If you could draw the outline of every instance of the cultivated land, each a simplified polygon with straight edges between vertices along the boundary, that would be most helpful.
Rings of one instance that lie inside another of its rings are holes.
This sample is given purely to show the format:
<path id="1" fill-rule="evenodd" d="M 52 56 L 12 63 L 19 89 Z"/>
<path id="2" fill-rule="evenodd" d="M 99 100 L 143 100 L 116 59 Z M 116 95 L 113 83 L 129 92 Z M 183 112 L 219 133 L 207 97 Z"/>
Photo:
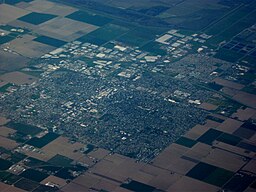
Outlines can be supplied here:
<path id="1" fill-rule="evenodd" d="M 63 1 L 51 0 L 6 0 L 4 4 L 0 2 L 0 191 L 66 192 L 87 191 L 127 192 L 132 191 L 148 192 L 195 191 L 256 191 L 255 145 L 256 115 L 256 71 L 255 67 L 256 51 L 255 1 L 163 0 L 159 1 L 143 0 L 139 1 L 111 0 L 79 1 L 67 0 Z"/>

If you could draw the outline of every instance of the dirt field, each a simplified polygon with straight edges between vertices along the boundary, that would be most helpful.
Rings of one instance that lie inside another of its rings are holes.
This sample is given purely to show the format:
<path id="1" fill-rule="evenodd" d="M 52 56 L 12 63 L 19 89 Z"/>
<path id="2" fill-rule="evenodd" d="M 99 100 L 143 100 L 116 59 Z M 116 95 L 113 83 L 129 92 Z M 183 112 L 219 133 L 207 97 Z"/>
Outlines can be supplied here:
<path id="1" fill-rule="evenodd" d="M 124 188 L 118 187 L 112 192 L 132 192 L 129 190 Z"/>
<path id="2" fill-rule="evenodd" d="M 80 176 L 74 180 L 72 181 L 75 183 L 83 186 L 89 188 L 99 183 L 101 179 L 99 176 L 94 175 L 90 173 L 85 173 L 85 174 Z"/>
<path id="3" fill-rule="evenodd" d="M 5 184 L 1 182 L 0 185 L 0 191 L 3 192 L 26 192 L 24 190 L 14 187 L 15 186 Z"/>
<path id="4" fill-rule="evenodd" d="M 19 144 L 14 141 L 9 139 L 5 137 L 0 136 L 0 146 L 5 148 L 11 150 L 17 147 Z"/>
<path id="5" fill-rule="evenodd" d="M 233 99 L 246 105 L 253 108 L 256 108 L 256 95 L 244 92 L 240 91 L 242 92 L 240 92 L 233 97 Z"/>
<path id="6" fill-rule="evenodd" d="M 212 149 L 211 146 L 207 145 L 208 144 L 200 143 L 200 142 L 196 144 L 190 149 L 192 150 L 187 151 L 184 155 L 186 156 L 194 159 L 200 161 L 204 158 L 210 153 Z"/>
<path id="7" fill-rule="evenodd" d="M 10 5 L 4 4 L 0 4 L 0 23 L 2 24 L 6 24 L 12 21 L 17 19 L 18 18 L 27 14 L 31 12 L 29 11 L 15 7 Z"/>
<path id="8" fill-rule="evenodd" d="M 238 129 L 238 128 L 244 123 L 233 119 L 228 118 L 227 120 L 226 120 L 219 126 L 218 127 L 219 130 L 229 133 L 232 133 Z"/>
<path id="9" fill-rule="evenodd" d="M 252 172 L 256 172 L 256 160 L 254 159 L 252 159 L 247 165 L 243 167 L 243 171 L 244 170 Z"/>
<path id="10" fill-rule="evenodd" d="M 0 115 L 0 126 L 5 124 L 9 122 L 9 120 L 4 117 L 1 117 Z"/>
<path id="11" fill-rule="evenodd" d="M 11 134 L 12 134 L 16 132 L 15 130 L 9 128 L 4 126 L 0 126 L 0 135 L 4 137 L 10 136 L 8 135 Z"/>
<path id="12" fill-rule="evenodd" d="M 218 107 L 218 106 L 208 103 L 202 103 L 199 107 L 199 108 L 204 109 L 209 111 L 213 111 L 217 109 Z"/>
<path id="13" fill-rule="evenodd" d="M 83 155 L 79 150 L 84 147 L 84 145 L 80 143 L 76 143 L 72 144 L 69 142 L 68 138 L 67 138 L 60 136 L 60 137 L 51 142 L 43 148 L 43 150 L 51 153 L 58 154 L 65 156 L 71 159 L 77 160 L 81 158 Z M 77 152 L 74 151 L 77 150 Z"/>
<path id="14" fill-rule="evenodd" d="M 8 72 L 17 70 L 27 66 L 27 64 L 29 60 L 28 58 L 24 57 L 11 53 L 0 50 L 0 63 L 1 63 L 0 67 L 0 71 L 3 71 Z"/>
<path id="15" fill-rule="evenodd" d="M 71 184 L 64 186 L 61 190 L 61 191 L 66 192 L 75 192 L 73 191 L 78 192 L 82 192 L 89 191 L 89 188 L 87 188 L 83 186 L 73 183 L 69 183 Z"/>
<path id="16" fill-rule="evenodd" d="M 221 91 L 226 94 L 232 97 L 236 95 L 239 91 L 238 90 L 226 87 L 223 87 Z"/>
<path id="17" fill-rule="evenodd" d="M 243 149 L 238 147 L 234 146 L 221 142 L 216 142 L 218 143 L 214 143 L 213 146 L 216 147 L 227 150 L 236 154 L 239 154 L 246 157 L 253 158 L 254 158 L 255 154 L 256 153 L 247 153 L 246 150 Z"/>
<path id="18" fill-rule="evenodd" d="M 137 171 L 138 170 L 139 170 L 141 166 L 140 164 L 135 162 L 135 160 L 131 159 L 126 159 L 126 160 L 119 164 L 117 164 L 114 162 L 112 162 L 111 169 L 107 174 L 110 177 L 118 181 L 120 181 L 124 182 L 127 178 L 131 178 Z M 103 168 L 104 170 L 104 167 L 100 167 Z"/>
<path id="19" fill-rule="evenodd" d="M 90 152 L 88 155 L 88 156 L 96 159 L 100 159 L 98 160 L 102 159 L 107 156 L 110 152 L 110 151 L 103 149 L 100 148 L 95 151 Z"/>
<path id="20" fill-rule="evenodd" d="M 0 183 L 0 191 L 3 191 L 7 189 L 8 187 L 9 189 L 9 185 L 2 183 Z"/>
<path id="21" fill-rule="evenodd" d="M 36 25 L 30 24 L 30 23 L 19 20 L 15 20 L 8 23 L 9 24 L 13 26 L 24 28 L 26 28 L 32 31 L 33 31 L 39 27 Z"/>
<path id="22" fill-rule="evenodd" d="M 173 163 L 178 161 L 183 154 L 188 150 L 188 148 L 177 144 L 173 144 L 168 147 L 156 157 L 153 161 L 153 165 L 154 165 L 158 167 L 167 169 L 171 171 L 173 168 Z"/>
<path id="23" fill-rule="evenodd" d="M 98 189 L 107 189 L 110 191 L 118 191 L 120 183 L 124 182 L 129 178 L 153 186 L 157 187 L 159 189 L 166 190 L 174 183 L 181 178 L 181 175 L 177 173 L 173 174 L 169 174 L 173 171 L 169 171 L 165 168 L 163 169 L 155 165 L 151 165 L 142 163 L 134 162 L 136 161 L 132 159 L 118 154 L 108 154 L 93 167 L 89 169 L 90 171 L 79 177 L 74 180 L 73 182 L 84 187 L 88 188 L 92 187 Z M 184 164 L 183 160 L 178 158 L 176 160 L 180 159 L 179 164 Z M 170 151 L 176 147 L 170 147 L 168 151 Z M 188 163 L 186 162 L 184 167 L 188 168 Z M 169 163 L 173 162 L 170 159 Z M 190 167 L 195 165 L 194 163 Z"/>
<path id="24" fill-rule="evenodd" d="M 101 190 L 103 189 L 107 191 L 112 191 L 117 188 L 120 184 L 118 183 L 112 182 L 114 181 L 106 180 L 101 180 L 95 187 L 96 189 Z"/>
<path id="25" fill-rule="evenodd" d="M 205 126 L 201 125 L 197 125 L 195 126 L 191 129 L 185 134 L 185 137 L 196 140 L 197 139 L 203 134 L 210 129 Z"/>
<path id="26" fill-rule="evenodd" d="M 247 120 L 255 115 L 256 115 L 256 111 L 255 109 L 247 108 L 246 109 L 242 110 L 244 109 L 239 109 L 237 112 L 232 115 L 233 118 L 237 118 L 242 121 L 243 121 Z"/>
<path id="27" fill-rule="evenodd" d="M 203 125 L 208 128 L 213 128 L 214 126 L 214 128 L 219 126 L 221 124 L 217 122 L 209 119 L 207 119 L 205 124 Z"/>
<path id="28" fill-rule="evenodd" d="M 214 82 L 220 85 L 231 88 L 239 90 L 243 88 L 244 86 L 244 85 L 230 81 L 223 79 L 219 78 L 215 78 L 217 79 L 214 79 Z"/>
<path id="29" fill-rule="evenodd" d="M 15 4 L 16 7 L 23 9 L 25 9 L 30 6 L 29 2 L 25 2 L 21 1 L 21 2 Z"/>
<path id="30" fill-rule="evenodd" d="M 100 177 L 96 175 L 88 173 L 85 173 L 85 174 L 79 177 L 73 181 L 74 183 L 82 186 L 86 188 L 94 188 L 99 190 L 104 189 L 110 191 L 112 191 L 120 185 L 121 184 L 108 179 Z"/>
<path id="31" fill-rule="evenodd" d="M 196 180 L 185 176 L 177 182 L 168 189 L 167 192 L 180 191 L 201 191 L 214 192 L 218 191 L 218 187 L 202 182 L 198 180 Z"/>
<path id="32" fill-rule="evenodd" d="M 70 14 L 76 11 L 77 11 L 77 9 L 72 7 L 59 4 L 58 4 L 44 0 L 35 0 L 31 2 L 30 1 L 29 6 L 26 7 L 27 10 L 35 12 L 43 12 L 45 13 L 52 14 L 61 16 L 65 16 Z"/>
<path id="33" fill-rule="evenodd" d="M 57 18 L 51 20 L 40 25 L 39 28 L 35 29 L 35 32 L 48 36 L 66 41 L 72 41 L 80 37 L 97 29 L 98 27 L 96 26 L 77 21 L 66 18 L 61 17 L 57 17 Z"/>
<path id="34" fill-rule="evenodd" d="M 36 38 L 36 37 L 29 35 L 25 35 L 21 38 L 18 38 L 11 41 L 9 46 L 11 50 L 13 50 L 18 53 L 26 57 L 35 58 L 39 57 L 55 49 L 56 48 L 48 45 L 46 45 L 32 40 Z"/>
<path id="35" fill-rule="evenodd" d="M 37 79 L 36 77 L 29 75 L 26 74 L 21 72 L 11 72 L 0 76 L 0 79 L 10 83 L 13 83 L 17 85 L 28 84 L 30 84 L 36 81 Z"/>
<path id="36" fill-rule="evenodd" d="M 239 170 L 246 162 L 243 159 L 243 157 L 231 153 L 223 150 L 217 149 L 213 149 L 206 158 L 203 159 L 203 162 L 219 167 L 235 172 Z M 226 159 L 225 160 L 225 161 L 222 160 Z"/>
<path id="37" fill-rule="evenodd" d="M 59 185 L 61 187 L 65 186 L 67 183 L 65 182 L 67 181 L 61 178 L 50 175 L 50 176 L 45 179 L 42 181 L 41 180 L 41 184 L 45 184 L 49 182 L 52 183 Z"/>
<path id="38" fill-rule="evenodd" d="M 7 84 L 9 83 L 1 80 L 0 81 L 0 88 Z"/>
<path id="39" fill-rule="evenodd" d="M 169 187 L 173 184 L 177 182 L 181 177 L 181 175 L 174 173 L 176 174 L 170 174 L 170 172 L 167 173 L 158 175 L 159 176 L 154 177 L 151 181 L 147 182 L 148 185 L 154 186 L 159 189 L 161 189 L 165 191 L 168 190 Z"/>
<path id="40" fill-rule="evenodd" d="M 56 155 L 57 154 L 46 151 L 42 151 L 42 153 L 35 152 L 31 151 L 27 151 L 23 150 L 22 152 L 28 156 L 44 161 L 47 161 Z"/>
<path id="41" fill-rule="evenodd" d="M 95 164 L 94 160 L 92 158 L 85 156 L 83 156 L 80 158 L 76 160 L 88 166 L 91 166 Z"/>

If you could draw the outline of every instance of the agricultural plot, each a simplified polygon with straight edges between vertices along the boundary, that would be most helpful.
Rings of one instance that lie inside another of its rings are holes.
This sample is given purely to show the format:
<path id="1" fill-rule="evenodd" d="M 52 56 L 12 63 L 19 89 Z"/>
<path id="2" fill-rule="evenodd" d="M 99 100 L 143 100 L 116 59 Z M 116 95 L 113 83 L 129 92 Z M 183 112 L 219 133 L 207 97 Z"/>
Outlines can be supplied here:
<path id="1" fill-rule="evenodd" d="M 9 122 L 6 126 L 18 131 L 19 132 L 29 135 L 35 135 L 41 132 L 43 130 L 34 126 L 22 124 L 21 123 Z"/>
<path id="2" fill-rule="evenodd" d="M 230 10 L 233 8 L 231 7 L 225 6 L 218 3 L 218 1 L 207 1 L 201 0 L 199 1 L 188 0 L 176 5 L 165 11 L 160 14 L 159 17 L 163 19 L 169 23 L 171 23 L 183 28 L 191 30 L 200 30 L 207 26 L 212 22 L 220 18 L 221 17 Z"/>
<path id="3" fill-rule="evenodd" d="M 97 29 L 98 29 L 98 27 L 87 23 L 78 21 L 63 17 L 57 17 L 46 23 L 40 25 L 40 27 L 34 30 L 38 33 L 54 38 L 66 41 L 72 41 L 93 31 Z"/>
<path id="4" fill-rule="evenodd" d="M 6 36 L 0 36 L 0 45 L 3 44 L 7 43 L 8 42 L 9 42 L 15 38 L 13 37 L 8 35 Z"/>
<path id="5" fill-rule="evenodd" d="M 27 143 L 28 144 L 38 148 L 42 148 L 43 147 L 54 140 L 60 136 L 54 133 L 49 133 L 40 138 L 35 137 L 29 140 Z"/>
<path id="6" fill-rule="evenodd" d="M 190 171 L 186 176 L 192 177 L 192 178 L 200 180 L 210 184 L 216 185 L 221 187 L 222 186 L 233 176 L 233 173 L 227 170 L 219 168 L 209 164 L 203 163 L 199 163 L 192 169 Z"/>
<path id="7" fill-rule="evenodd" d="M 31 12 L 20 8 L 19 8 L 6 4 L 0 4 L 0 23 L 2 24 L 6 24 L 19 18 L 30 13 Z"/>
<path id="8" fill-rule="evenodd" d="M 129 9 L 139 10 L 148 9 L 152 7 L 167 6 L 167 4 L 174 5 L 179 3 L 183 1 L 181 0 L 163 0 L 159 2 L 157 2 L 153 0 L 145 0 L 135 1 L 117 0 L 98 0 L 96 1 L 102 3 L 107 4 L 114 7 L 120 7 L 124 9 L 131 8 Z"/>
<path id="9" fill-rule="evenodd" d="M 49 160 L 48 159 L 48 163 L 55 165 L 55 166 L 68 167 L 70 166 L 70 164 L 73 160 L 61 155 L 58 154 L 56 155 L 52 158 Z"/>
<path id="10" fill-rule="evenodd" d="M 21 17 L 17 19 L 31 24 L 38 25 L 50 20 L 56 17 L 56 15 L 41 13 L 34 12 L 30 13 L 22 17 Z"/>
<path id="11" fill-rule="evenodd" d="M 30 179 L 31 179 L 36 182 L 39 182 L 43 180 L 48 177 L 48 175 L 42 172 L 37 171 L 32 169 L 28 169 L 26 170 L 19 175 L 25 178 Z"/>
<path id="12" fill-rule="evenodd" d="M 77 11 L 77 9 L 73 7 L 69 6 L 66 6 L 62 4 L 56 3 L 50 1 L 44 0 L 33 0 L 33 1 L 26 5 L 25 9 L 34 12 L 40 12 L 48 14 L 56 15 L 61 16 L 65 16 L 70 14 L 76 11 Z"/>
<path id="13" fill-rule="evenodd" d="M 23 56 L 30 58 L 37 58 L 55 49 L 55 47 L 42 43 L 33 40 L 37 37 L 30 35 L 25 35 L 20 38 L 17 38 L 11 41 L 9 47 L 16 52 Z"/>
<path id="14" fill-rule="evenodd" d="M 166 50 L 162 49 L 160 45 L 158 43 L 151 41 L 153 42 L 150 42 L 142 46 L 141 49 L 145 51 L 149 52 L 155 55 L 165 55 L 167 54 Z"/>
<path id="15" fill-rule="evenodd" d="M 46 36 L 40 36 L 36 38 L 35 37 L 34 41 L 38 42 L 51 46 L 56 47 L 60 47 L 67 43 L 67 42 L 61 40 Z"/>
<path id="16" fill-rule="evenodd" d="M 11 83 L 18 85 L 26 84 L 30 84 L 37 80 L 37 78 L 33 76 L 25 74 L 21 72 L 11 72 L 0 76 L 0 79 L 5 81 Z"/>
<path id="17" fill-rule="evenodd" d="M 221 19 L 215 23 L 209 26 L 205 31 L 208 34 L 214 35 L 218 34 L 224 30 L 226 29 L 224 28 L 222 27 L 224 26 L 228 27 L 230 26 L 235 22 L 236 22 L 247 16 L 252 10 L 253 12 L 253 6 L 249 8 L 249 11 L 247 6 L 242 5 L 237 8 L 229 14 Z"/>
<path id="18" fill-rule="evenodd" d="M 5 0 L 5 3 L 12 5 L 14 5 L 18 3 L 24 2 L 28 2 L 27 3 L 34 1 L 32 0 Z"/>
<path id="19" fill-rule="evenodd" d="M 250 5 L 246 5 L 242 6 L 229 15 L 225 17 L 221 20 L 215 24 L 214 24 L 206 30 L 206 33 L 210 34 L 214 34 L 216 36 L 209 41 L 216 44 L 225 40 L 229 40 L 236 35 L 242 31 L 246 28 L 250 27 L 251 25 L 255 24 L 255 19 L 256 13 L 255 9 L 256 7 L 256 3 L 252 2 Z M 222 27 L 225 26 L 224 28 Z"/>
<path id="20" fill-rule="evenodd" d="M 134 29 L 128 32 L 122 36 L 117 39 L 117 40 L 126 44 L 133 45 L 131 46 L 136 46 L 140 47 L 148 43 L 155 38 L 156 35 L 159 35 L 163 33 L 163 29 L 147 28 L 140 27 L 135 29 Z"/>
<path id="21" fill-rule="evenodd" d="M 113 24 L 108 24 L 78 39 L 78 41 L 94 43 L 93 44 L 99 45 L 107 43 L 107 42 L 115 39 L 127 32 L 130 29 L 128 29 L 124 27 Z"/>
<path id="22" fill-rule="evenodd" d="M 111 19 L 98 15 L 94 14 L 92 14 L 82 11 L 79 11 L 75 12 L 67 16 L 66 17 L 71 19 L 87 23 L 98 26 L 102 26 L 107 24 L 107 23 L 111 22 Z"/>
<path id="23" fill-rule="evenodd" d="M 180 138 L 174 143 L 182 145 L 186 147 L 189 147 L 190 148 L 194 146 L 197 142 L 191 139 L 184 137 L 182 137 Z"/>

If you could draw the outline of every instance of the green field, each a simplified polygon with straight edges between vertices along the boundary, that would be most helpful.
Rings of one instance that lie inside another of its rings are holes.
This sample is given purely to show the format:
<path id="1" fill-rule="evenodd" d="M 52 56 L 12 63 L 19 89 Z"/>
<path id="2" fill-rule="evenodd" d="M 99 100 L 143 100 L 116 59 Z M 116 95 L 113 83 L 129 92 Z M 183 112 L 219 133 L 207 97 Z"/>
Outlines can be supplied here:
<path id="1" fill-rule="evenodd" d="M 93 44 L 100 45 L 104 44 L 111 40 L 113 40 L 123 34 L 130 30 L 126 28 L 118 25 L 112 24 L 108 24 L 86 35 L 81 37 L 78 39 L 76 40 L 83 42 L 88 42 Z"/>
<path id="2" fill-rule="evenodd" d="M 22 177 L 11 173 L 6 177 L 4 179 L 5 183 L 9 184 L 10 185 L 14 184 L 16 182 L 22 178 Z"/>
<path id="3" fill-rule="evenodd" d="M 236 146 L 241 140 L 242 139 L 238 137 L 230 134 L 224 133 L 223 134 L 215 140 L 223 142 L 225 143 Z"/>
<path id="4" fill-rule="evenodd" d="M 58 155 L 56 155 L 47 161 L 49 163 L 53 165 L 64 167 L 68 167 L 72 166 L 70 164 L 73 160 L 67 157 L 57 154 Z"/>
<path id="5" fill-rule="evenodd" d="M 188 172 L 186 176 L 203 181 L 210 184 L 215 185 L 220 187 L 224 185 L 234 174 L 233 172 L 220 168 L 217 167 L 206 163 L 201 162 L 198 164 Z"/>
<path id="6" fill-rule="evenodd" d="M 7 159 L 10 161 L 14 163 L 17 163 L 26 158 L 27 156 L 23 154 L 18 152 L 13 152 L 15 153 L 11 153 L 11 156 Z"/>
<path id="7" fill-rule="evenodd" d="M 224 185 L 233 175 L 234 173 L 224 169 L 220 168 L 215 168 L 217 169 L 213 171 L 204 181 L 204 182 L 215 185 L 220 187 Z"/>
<path id="8" fill-rule="evenodd" d="M 99 15 L 93 14 L 87 13 L 89 12 L 82 11 L 78 11 L 76 12 L 75 12 L 67 16 L 66 17 L 71 19 L 87 23 L 98 26 L 102 26 L 107 24 L 108 23 L 112 21 L 113 20 Z"/>
<path id="9" fill-rule="evenodd" d="M 27 135 L 32 135 L 32 136 L 37 134 L 41 132 L 43 130 L 39 128 L 34 126 L 24 124 L 20 123 L 16 123 L 11 121 L 12 122 L 9 122 L 6 126 L 11 128 L 17 130 L 17 131 Z"/>
<path id="10" fill-rule="evenodd" d="M 0 88 L 0 92 L 6 92 L 9 87 L 13 86 L 13 84 L 11 83 L 9 83 L 1 87 Z"/>
<path id="11" fill-rule="evenodd" d="M 21 28 L 14 27 L 9 25 L 0 25 L 0 29 L 5 30 L 3 31 L 7 31 L 9 32 L 8 34 L 4 36 L 0 36 L 0 45 L 11 41 L 15 39 L 17 37 L 25 34 L 29 32 L 29 30 L 27 29 L 22 28 L 23 32 L 11 31 L 13 29 L 21 29 Z"/>
<path id="12" fill-rule="evenodd" d="M 178 139 L 175 143 L 181 145 L 182 145 L 189 148 L 193 147 L 197 142 L 191 139 L 184 137 L 182 137 Z"/>
<path id="13" fill-rule="evenodd" d="M 55 47 L 60 47 L 67 43 L 67 42 L 61 40 L 46 36 L 40 36 L 36 38 L 33 40 L 47 45 L 49 45 Z"/>
<path id="14" fill-rule="evenodd" d="M 214 57 L 227 61 L 231 62 L 235 62 L 239 60 L 239 59 L 243 57 L 243 54 L 235 52 L 236 51 L 226 49 L 224 48 L 220 48 L 217 53 Z"/>
<path id="15" fill-rule="evenodd" d="M 96 38 L 100 38 L 108 41 L 113 39 L 123 34 L 129 30 L 130 29 L 128 29 L 124 27 L 113 24 L 109 24 L 96 30 L 90 33 L 90 35 L 96 37 Z"/>
<path id="16" fill-rule="evenodd" d="M 49 164 L 45 162 L 32 157 L 28 157 L 26 162 L 24 162 L 25 165 L 32 168 L 33 167 L 43 167 L 49 165 Z"/>
<path id="17" fill-rule="evenodd" d="M 56 17 L 57 17 L 56 15 L 41 13 L 34 12 L 30 13 L 26 15 L 19 18 L 18 19 L 18 20 L 26 22 L 31 24 L 38 25 L 43 23 Z"/>
<path id="18" fill-rule="evenodd" d="M 13 165 L 12 164 L 10 161 L 6 160 L 0 158 L 0 170 L 6 170 Z"/>
<path id="19" fill-rule="evenodd" d="M 241 90 L 244 91 L 248 93 L 254 94 L 256 91 L 256 87 L 253 85 L 248 85 Z"/>
<path id="20" fill-rule="evenodd" d="M 86 36 L 83 36 L 77 39 L 77 40 L 82 42 L 85 43 L 85 42 L 97 45 L 99 45 L 99 46 L 104 44 L 107 43 L 107 40 L 106 40 L 99 38 L 94 37 L 89 35 L 84 35 Z"/>
<path id="21" fill-rule="evenodd" d="M 24 190 L 27 191 L 32 191 L 38 187 L 39 187 L 39 183 L 32 181 L 28 179 L 23 178 L 21 179 L 17 182 L 14 184 L 14 186 Z"/>
<path id="22" fill-rule="evenodd" d="M 8 35 L 6 36 L 0 36 L 0 45 L 3 44 L 4 44 L 11 41 L 12 40 L 16 38 L 13 37 Z"/>
<path id="23" fill-rule="evenodd" d="M 223 30 L 223 26 L 229 26 L 233 24 L 235 22 L 243 17 L 245 17 L 248 13 L 248 9 L 243 6 L 241 6 L 234 11 L 219 21 L 212 25 L 208 27 L 205 31 L 205 33 L 212 35 L 215 35 L 219 33 Z"/>
<path id="24" fill-rule="evenodd" d="M 134 46 L 142 47 L 143 46 L 156 38 L 156 35 L 159 35 L 167 31 L 165 29 L 155 28 L 149 28 L 139 27 L 132 30 L 130 31 L 125 34 L 117 39 L 118 41 Z"/>
<path id="25" fill-rule="evenodd" d="M 28 2 L 28 3 L 34 0 L 5 0 L 5 3 L 8 4 L 12 5 L 22 2 Z"/>
<path id="26" fill-rule="evenodd" d="M 154 41 L 152 41 L 142 46 L 141 49 L 148 52 L 153 53 L 155 55 L 161 55 L 163 56 L 167 54 L 167 53 L 168 52 L 163 49 L 161 49 L 161 45 L 158 43 Z"/>
<path id="27" fill-rule="evenodd" d="M 38 148 L 42 148 L 43 147 L 54 140 L 60 136 L 54 133 L 47 133 L 47 134 L 40 138 L 35 137 L 29 140 L 27 143 L 28 144 Z"/>
<path id="28" fill-rule="evenodd" d="M 12 33 L 7 34 L 9 35 L 4 36 L 0 36 L 0 45 L 6 43 L 7 43 L 17 38 L 21 38 L 23 34 L 21 35 L 22 34 Z"/>
<path id="29" fill-rule="evenodd" d="M 222 133 L 223 132 L 214 129 L 210 129 L 200 137 L 197 139 L 197 141 L 207 144 L 211 145 L 213 141 L 215 141 Z"/>
<path id="30" fill-rule="evenodd" d="M 256 3 L 252 2 L 249 6 L 245 5 L 240 7 L 233 12 L 214 24 L 206 29 L 204 32 L 208 34 L 215 35 L 213 38 L 211 38 L 209 42 L 213 44 L 217 44 L 225 40 L 229 40 L 236 35 L 242 31 L 246 28 L 250 27 L 251 25 L 255 24 L 256 13 L 255 9 L 256 7 Z"/>
<path id="31" fill-rule="evenodd" d="M 0 171 L 0 181 L 4 181 L 6 177 L 7 177 L 11 174 L 9 172 L 5 171 Z"/>
<path id="32" fill-rule="evenodd" d="M 30 179 L 36 182 L 40 182 L 49 176 L 48 174 L 35 170 L 31 169 L 28 169 L 26 170 L 19 175 L 25 178 Z"/>

